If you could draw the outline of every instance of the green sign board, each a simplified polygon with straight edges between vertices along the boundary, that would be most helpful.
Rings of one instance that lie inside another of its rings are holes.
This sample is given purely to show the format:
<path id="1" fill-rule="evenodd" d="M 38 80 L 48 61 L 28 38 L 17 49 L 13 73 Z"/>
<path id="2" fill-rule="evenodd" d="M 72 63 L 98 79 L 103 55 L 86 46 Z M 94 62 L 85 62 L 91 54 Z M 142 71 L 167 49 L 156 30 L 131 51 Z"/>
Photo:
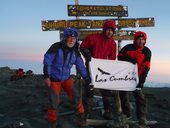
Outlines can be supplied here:
<path id="1" fill-rule="evenodd" d="M 154 18 L 150 17 L 152 18 L 135 18 L 123 19 L 119 19 L 118 22 L 117 27 L 125 28 L 132 27 L 151 27 L 155 25 L 155 23 Z"/>
<path id="2" fill-rule="evenodd" d="M 136 31 L 130 30 L 122 30 L 120 31 L 116 31 L 113 37 L 115 40 L 133 40 L 133 36 L 135 32 Z M 81 41 L 90 34 L 102 33 L 101 32 L 103 31 L 101 30 L 79 30 L 79 40 L 81 40 Z M 63 37 L 63 31 L 60 31 L 60 39 L 64 38 Z"/>
<path id="3" fill-rule="evenodd" d="M 128 7 L 126 6 L 107 6 L 91 5 L 68 5 L 67 8 L 68 12 L 68 16 L 110 16 L 115 17 L 113 16 L 120 17 L 128 17 Z"/>
<path id="4" fill-rule="evenodd" d="M 79 29 L 93 29 L 102 28 L 103 24 L 106 21 L 104 20 L 84 20 L 80 19 L 82 20 L 43 20 L 42 23 L 42 30 L 45 31 L 52 31 L 64 29 L 67 27 L 73 27 Z M 112 19 L 110 20 L 115 20 L 116 24 L 116 26 L 121 28 L 138 27 L 150 27 L 155 25 L 154 18 L 150 17 L 152 18 L 135 18 L 119 19 Z"/>

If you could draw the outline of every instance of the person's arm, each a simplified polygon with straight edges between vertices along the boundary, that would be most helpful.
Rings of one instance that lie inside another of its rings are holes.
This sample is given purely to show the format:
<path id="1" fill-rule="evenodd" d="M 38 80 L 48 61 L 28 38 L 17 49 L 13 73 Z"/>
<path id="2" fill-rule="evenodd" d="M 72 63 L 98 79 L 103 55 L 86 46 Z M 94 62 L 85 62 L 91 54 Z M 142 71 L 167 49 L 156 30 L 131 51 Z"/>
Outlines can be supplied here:
<path id="1" fill-rule="evenodd" d="M 126 45 L 126 46 L 122 48 L 120 52 L 118 54 L 118 60 L 131 62 L 132 64 L 136 64 L 137 62 L 138 61 L 134 58 L 130 57 L 129 58 L 126 54 L 129 49 L 129 45 Z"/>
<path id="2" fill-rule="evenodd" d="M 93 40 L 92 36 L 94 35 L 90 35 L 86 37 L 82 42 L 80 46 L 80 50 L 83 56 L 86 60 L 86 62 L 92 61 L 91 60 L 92 55 L 91 51 Z"/>
<path id="3" fill-rule="evenodd" d="M 49 77 L 47 77 L 44 79 L 45 85 L 46 85 L 50 87 L 51 83 L 51 81 Z"/>
<path id="4" fill-rule="evenodd" d="M 82 58 L 78 56 L 76 62 L 76 67 L 78 71 L 83 78 L 85 82 L 85 89 L 87 92 L 87 96 L 90 97 L 88 98 L 93 97 L 94 93 L 94 89 L 93 85 L 90 85 L 91 81 L 91 79 L 88 73 L 87 74 L 87 70 L 84 65 Z"/>
<path id="5" fill-rule="evenodd" d="M 141 65 L 141 67 L 139 73 L 139 85 L 137 85 L 141 87 L 139 88 L 143 88 L 143 86 L 144 82 L 145 84 L 146 78 L 150 69 L 151 56 L 151 52 L 148 48 L 144 51 L 145 57 L 144 61 Z"/>
<path id="6" fill-rule="evenodd" d="M 83 78 L 84 80 L 87 76 L 88 77 L 87 71 L 84 64 L 82 59 L 81 56 L 77 56 L 76 62 L 75 63 L 77 71 L 78 71 Z"/>
<path id="7" fill-rule="evenodd" d="M 112 44 L 109 56 L 109 59 L 114 60 L 116 60 L 116 50 L 117 52 L 116 47 L 116 43 L 114 41 L 113 44 Z"/>
<path id="8" fill-rule="evenodd" d="M 52 45 L 47 51 L 44 56 L 43 64 L 44 64 L 43 68 L 43 72 L 45 80 L 45 82 L 49 87 L 50 83 L 50 79 L 51 71 L 51 67 L 52 63 L 55 58 L 56 53 L 59 46 L 59 45 L 60 44 L 56 43 Z"/>

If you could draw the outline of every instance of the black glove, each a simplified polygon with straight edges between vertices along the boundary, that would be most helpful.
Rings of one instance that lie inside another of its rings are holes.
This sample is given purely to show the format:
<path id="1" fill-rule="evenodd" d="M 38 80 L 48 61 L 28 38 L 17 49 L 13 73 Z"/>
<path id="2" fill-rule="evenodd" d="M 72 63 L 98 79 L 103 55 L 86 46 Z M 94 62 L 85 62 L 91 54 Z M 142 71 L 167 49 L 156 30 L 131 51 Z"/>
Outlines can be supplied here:
<path id="1" fill-rule="evenodd" d="M 87 54 L 86 52 L 85 58 L 87 62 L 90 62 L 91 60 L 91 53 L 89 51 Z"/>
<path id="2" fill-rule="evenodd" d="M 84 48 L 80 50 L 82 51 L 81 52 L 82 54 L 85 58 L 87 62 L 91 61 L 91 56 L 92 58 L 91 53 L 88 49 Z"/>
<path id="3" fill-rule="evenodd" d="M 86 90 L 87 88 L 86 92 L 87 90 L 87 95 L 89 98 L 93 97 L 94 93 L 94 86 L 92 85 L 85 85 L 87 86 Z"/>
<path id="4" fill-rule="evenodd" d="M 139 83 L 145 83 L 146 78 L 148 71 L 144 70 L 142 74 L 139 78 Z"/>
<path id="5" fill-rule="evenodd" d="M 134 58 L 129 58 L 129 60 L 127 60 L 133 64 L 136 64 L 137 62 L 138 61 Z"/>
<path id="6" fill-rule="evenodd" d="M 89 85 L 91 82 L 91 78 L 90 77 L 86 77 L 84 80 L 86 85 Z"/>
<path id="7" fill-rule="evenodd" d="M 127 61 L 133 64 L 136 64 L 137 62 L 138 61 L 134 58 L 129 57 L 125 56 L 118 56 L 118 60 L 125 61 Z"/>
<path id="8" fill-rule="evenodd" d="M 143 88 L 144 87 L 144 83 L 139 83 L 136 88 Z"/>
<path id="9" fill-rule="evenodd" d="M 86 96 L 90 98 L 93 97 L 94 93 L 94 86 L 92 85 L 88 85 L 92 82 L 91 81 L 90 77 L 88 77 L 84 79 L 85 81 L 85 86 Z"/>

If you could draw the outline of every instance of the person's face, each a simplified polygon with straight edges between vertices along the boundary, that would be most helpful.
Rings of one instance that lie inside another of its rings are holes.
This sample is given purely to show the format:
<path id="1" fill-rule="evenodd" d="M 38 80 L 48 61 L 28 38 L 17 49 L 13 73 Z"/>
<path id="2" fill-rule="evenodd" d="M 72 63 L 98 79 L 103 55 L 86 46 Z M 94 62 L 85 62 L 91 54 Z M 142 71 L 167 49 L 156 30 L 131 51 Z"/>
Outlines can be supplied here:
<path id="1" fill-rule="evenodd" d="M 105 33 L 106 37 L 111 38 L 113 37 L 113 29 L 109 28 L 105 30 L 107 31 Z"/>
<path id="2" fill-rule="evenodd" d="M 74 36 L 68 36 L 67 39 L 67 46 L 70 48 L 74 47 L 74 46 L 76 42 L 76 37 Z"/>
<path id="3" fill-rule="evenodd" d="M 141 48 L 142 47 L 143 47 L 146 42 L 144 38 L 145 37 L 139 37 L 138 39 L 137 37 L 136 43 L 137 47 Z"/>

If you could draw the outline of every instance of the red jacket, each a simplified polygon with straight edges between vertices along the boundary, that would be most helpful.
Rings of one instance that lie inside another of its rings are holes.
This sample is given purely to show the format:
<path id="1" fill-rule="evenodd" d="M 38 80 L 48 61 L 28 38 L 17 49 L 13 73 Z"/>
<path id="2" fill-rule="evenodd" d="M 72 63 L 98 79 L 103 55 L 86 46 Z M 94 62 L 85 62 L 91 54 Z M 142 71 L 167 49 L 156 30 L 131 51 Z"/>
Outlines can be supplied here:
<path id="1" fill-rule="evenodd" d="M 135 48 L 137 47 L 133 44 L 129 44 L 127 45 L 123 48 L 122 49 L 118 55 L 118 58 L 120 58 L 119 60 L 124 60 L 122 59 L 121 58 L 123 55 L 125 59 L 125 57 L 128 58 L 132 58 L 136 59 L 137 63 L 139 76 L 140 76 L 144 73 L 143 72 L 145 69 L 146 67 L 149 71 L 150 67 L 151 51 L 150 52 L 149 48 L 146 47 L 142 48 Z"/>
<path id="2" fill-rule="evenodd" d="M 86 48 L 87 50 L 88 48 L 91 53 L 92 57 L 100 59 L 106 59 L 115 60 L 116 58 L 116 44 L 113 38 L 108 38 L 102 33 L 100 34 L 92 34 L 86 37 L 82 42 L 80 46 L 81 49 Z"/>

